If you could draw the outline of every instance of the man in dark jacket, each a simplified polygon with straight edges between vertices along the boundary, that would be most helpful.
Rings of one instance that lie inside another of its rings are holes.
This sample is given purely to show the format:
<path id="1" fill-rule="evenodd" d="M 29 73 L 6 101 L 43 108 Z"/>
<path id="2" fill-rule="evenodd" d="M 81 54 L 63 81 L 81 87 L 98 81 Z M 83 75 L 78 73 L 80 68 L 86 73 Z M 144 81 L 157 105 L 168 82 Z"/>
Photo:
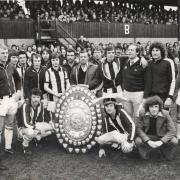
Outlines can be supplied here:
<path id="1" fill-rule="evenodd" d="M 42 92 L 44 97 L 45 94 L 44 87 L 45 72 L 47 69 L 47 67 L 45 67 L 41 66 L 41 59 L 42 59 L 41 55 L 37 54 L 33 54 L 32 57 L 32 66 L 27 69 L 25 73 L 24 80 L 24 95 L 25 99 L 30 98 L 32 88 L 39 88 Z"/>
<path id="2" fill-rule="evenodd" d="M 4 121 L 5 123 L 5 129 L 4 133 L 5 141 L 5 151 L 9 153 L 13 154 L 12 147 L 11 147 L 13 135 L 13 129 L 14 119 L 17 109 L 17 101 L 19 100 L 20 96 L 21 83 L 20 78 L 17 71 L 14 66 L 10 64 L 7 69 L 6 65 L 8 56 L 8 50 L 6 46 L 0 44 L 0 135 L 1 135 L 3 127 Z M 0 137 L 0 141 L 1 143 L 1 139 Z"/>
<path id="3" fill-rule="evenodd" d="M 140 113 L 139 117 L 137 119 L 137 136 L 135 140 L 136 145 L 139 151 L 140 156 L 144 159 L 148 159 L 149 158 L 149 154 L 153 149 L 157 149 L 160 150 L 167 160 L 172 160 L 174 155 L 174 147 L 178 145 L 178 140 L 176 136 L 176 129 L 174 123 L 169 114 L 168 111 L 163 110 L 163 103 L 161 99 L 157 96 L 152 96 L 154 97 L 151 97 L 146 100 L 144 105 L 145 109 L 145 113 Z"/>
<path id="4" fill-rule="evenodd" d="M 18 107 L 17 101 L 19 100 L 20 96 L 21 83 L 19 75 L 14 66 L 10 65 L 7 70 L 6 64 L 8 59 L 8 48 L 4 45 L 0 44 L 0 144 L 1 142 L 1 137 L 4 125 L 5 122 L 5 126 L 4 134 L 5 142 L 5 152 L 12 154 L 13 154 L 12 146 L 13 132 L 14 119 L 17 109 L 17 105 Z M 0 170 L 1 168 L 3 170 L 7 168 L 1 165 L 0 166 Z"/>
<path id="5" fill-rule="evenodd" d="M 71 84 L 83 84 L 87 85 L 90 90 L 94 90 L 97 85 L 95 83 L 95 76 L 97 72 L 97 66 L 93 64 L 88 62 L 88 55 L 87 51 L 84 50 L 80 52 L 80 64 L 78 65 L 73 68 L 70 76 L 70 80 Z"/>
<path id="6" fill-rule="evenodd" d="M 51 120 L 51 115 L 44 106 L 42 102 L 41 101 L 41 93 L 40 89 L 36 88 L 33 88 L 31 92 L 31 98 L 27 101 L 19 108 L 16 116 L 17 122 L 18 127 L 19 137 L 23 138 L 23 150 L 25 154 L 31 154 L 31 152 L 29 149 L 29 145 L 30 141 L 34 138 L 38 140 L 38 142 L 42 138 L 47 136 L 51 134 L 54 130 L 53 128 L 53 124 Z"/>
<path id="7" fill-rule="evenodd" d="M 149 51 L 152 58 L 152 60 L 149 64 L 147 70 L 147 75 L 148 79 L 146 83 L 148 83 L 149 84 L 147 89 L 144 92 L 144 98 L 151 97 L 149 96 L 157 95 L 163 100 L 164 104 L 164 108 L 169 109 L 172 103 L 172 101 L 175 89 L 175 66 L 173 60 L 166 58 L 165 57 L 165 49 L 162 43 L 156 42 L 151 45 Z"/>
<path id="8" fill-rule="evenodd" d="M 93 64 L 97 65 L 101 64 L 101 61 L 102 63 L 104 59 L 103 56 L 103 51 L 101 47 L 100 46 L 96 46 L 94 50 L 93 51 L 93 55 L 90 57 L 89 62 L 91 62 Z"/>
<path id="9" fill-rule="evenodd" d="M 66 64 L 63 65 L 63 67 L 67 73 L 68 74 L 68 78 L 70 78 L 70 75 L 74 66 L 78 65 L 77 64 L 75 61 L 75 51 L 74 53 L 73 49 L 68 49 L 67 52 L 66 57 L 67 61 Z"/>
<path id="10" fill-rule="evenodd" d="M 104 101 L 104 108 L 106 115 L 106 116 L 103 122 L 102 133 L 102 135 L 98 137 L 97 137 L 94 139 L 98 142 L 99 146 L 100 144 L 99 157 L 102 157 L 103 153 L 105 156 L 105 152 L 103 146 L 107 144 L 111 144 L 115 143 L 119 145 L 122 151 L 122 152 L 127 153 L 132 151 L 133 149 L 134 144 L 133 142 L 135 134 L 135 125 L 132 119 L 124 109 L 120 108 L 116 105 L 116 101 L 115 98 L 105 98 Z"/>

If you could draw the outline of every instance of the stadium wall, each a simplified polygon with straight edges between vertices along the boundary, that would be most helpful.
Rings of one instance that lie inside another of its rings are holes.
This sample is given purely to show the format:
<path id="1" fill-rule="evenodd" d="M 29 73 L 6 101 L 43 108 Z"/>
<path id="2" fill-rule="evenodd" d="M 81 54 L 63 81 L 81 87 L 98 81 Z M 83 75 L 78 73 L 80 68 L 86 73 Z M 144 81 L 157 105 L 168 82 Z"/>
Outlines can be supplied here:
<path id="1" fill-rule="evenodd" d="M 178 32 L 178 26 L 176 25 L 156 24 L 129 24 L 113 23 L 95 22 L 87 23 L 83 22 L 67 23 L 57 22 L 58 37 L 66 37 L 68 38 L 70 34 L 73 38 L 77 38 L 81 36 L 79 35 L 83 35 L 88 38 L 177 38 Z"/>
<path id="2" fill-rule="evenodd" d="M 56 21 L 57 32 L 58 30 L 57 36 L 64 44 L 68 44 L 63 38 L 69 39 L 69 37 L 76 39 L 80 37 L 80 35 L 84 35 L 90 42 L 94 42 L 96 44 L 101 43 L 99 42 L 106 43 L 112 42 L 115 43 L 119 42 L 124 43 L 129 43 L 141 41 L 139 42 L 144 43 L 148 41 L 160 41 L 164 43 L 169 42 L 174 42 L 178 40 L 178 25 L 152 24 L 147 25 L 145 24 L 131 24 L 109 23 L 104 23 L 94 22 L 88 23 L 84 22 L 64 23 Z M 10 45 L 13 44 L 30 44 L 34 43 L 35 34 L 36 30 L 36 25 L 34 21 L 30 20 L 24 20 L 20 21 L 14 20 L 15 21 L 4 20 L 0 20 L 0 42 Z M 73 45 L 73 40 L 72 43 Z"/>

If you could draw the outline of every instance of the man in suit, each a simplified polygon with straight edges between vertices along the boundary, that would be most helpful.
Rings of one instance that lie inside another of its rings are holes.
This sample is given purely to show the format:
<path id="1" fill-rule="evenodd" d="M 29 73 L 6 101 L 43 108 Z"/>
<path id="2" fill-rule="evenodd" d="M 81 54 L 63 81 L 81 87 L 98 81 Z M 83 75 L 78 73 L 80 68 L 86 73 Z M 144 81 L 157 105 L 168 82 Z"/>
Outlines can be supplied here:
<path id="1" fill-rule="evenodd" d="M 74 67 L 73 68 L 70 76 L 70 80 L 71 84 L 83 84 L 87 85 L 87 87 L 91 90 L 92 90 L 97 86 L 95 78 L 97 70 L 97 66 L 89 62 L 88 63 L 89 59 L 87 51 L 83 50 L 80 53 L 80 63 Z"/>
<path id="2" fill-rule="evenodd" d="M 162 109 L 163 107 L 163 102 L 160 97 L 156 96 L 152 96 L 154 97 L 150 97 L 146 100 L 144 105 L 145 109 L 145 113 L 140 113 L 139 117 L 137 119 L 137 136 L 135 140 L 136 145 L 138 149 L 140 156 L 144 159 L 149 159 L 150 152 L 153 150 L 160 150 L 160 151 L 164 156 L 167 160 L 172 160 L 175 154 L 175 146 L 177 146 L 178 142 L 178 140 L 176 136 L 176 129 L 173 121 L 168 112 L 168 111 Z"/>

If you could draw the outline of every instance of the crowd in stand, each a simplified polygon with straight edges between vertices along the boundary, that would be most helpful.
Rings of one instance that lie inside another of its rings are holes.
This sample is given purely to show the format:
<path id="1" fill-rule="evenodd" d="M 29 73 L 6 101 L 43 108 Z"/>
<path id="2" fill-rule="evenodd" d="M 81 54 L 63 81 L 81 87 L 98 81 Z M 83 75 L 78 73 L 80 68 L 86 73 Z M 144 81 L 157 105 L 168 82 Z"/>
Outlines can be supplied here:
<path id="1" fill-rule="evenodd" d="M 1 1 L 0 4 L 0 19 L 5 20 L 28 20 L 30 19 L 30 15 L 29 14 L 25 14 L 23 9 L 16 1 L 14 4 L 11 0 L 8 4 L 6 1 Z"/>
<path id="2" fill-rule="evenodd" d="M 74 2 L 71 0 L 64 0 L 62 3 L 59 1 L 39 2 L 27 2 L 26 7 L 30 12 L 30 16 L 24 13 L 22 8 L 16 3 L 9 2 L 11 3 L 7 4 L 7 2 L 0 2 L 0 17 L 4 19 L 30 19 L 28 18 L 37 19 L 37 12 L 39 12 L 41 18 L 48 20 L 53 20 L 57 19 L 62 22 L 109 22 L 130 23 L 155 24 L 177 24 L 177 11 L 171 10 L 173 9 L 167 10 L 163 6 L 157 5 L 139 4 L 135 4 L 121 3 L 117 1 L 113 3 L 110 1 L 103 1 L 103 3 L 98 2 L 98 3 L 92 0 L 86 0 L 82 1 L 82 3 L 78 0 Z"/>

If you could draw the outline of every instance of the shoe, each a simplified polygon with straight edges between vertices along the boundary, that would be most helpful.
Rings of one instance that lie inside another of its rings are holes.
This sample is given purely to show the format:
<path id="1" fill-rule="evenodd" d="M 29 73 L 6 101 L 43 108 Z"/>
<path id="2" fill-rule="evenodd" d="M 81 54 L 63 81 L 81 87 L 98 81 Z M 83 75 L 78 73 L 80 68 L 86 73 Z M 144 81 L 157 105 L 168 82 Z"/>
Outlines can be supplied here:
<path id="1" fill-rule="evenodd" d="M 27 155 L 31 155 L 32 153 L 32 151 L 28 149 L 30 148 L 28 147 L 24 147 L 23 145 L 23 153 Z"/>
<path id="2" fill-rule="evenodd" d="M 7 170 L 9 169 L 5 166 L 1 164 L 0 165 L 0 171 L 3 170 Z"/>
<path id="3" fill-rule="evenodd" d="M 10 155 L 14 154 L 14 152 L 11 147 L 11 149 L 5 149 L 7 148 L 4 149 L 5 153 L 12 154 Z"/>

